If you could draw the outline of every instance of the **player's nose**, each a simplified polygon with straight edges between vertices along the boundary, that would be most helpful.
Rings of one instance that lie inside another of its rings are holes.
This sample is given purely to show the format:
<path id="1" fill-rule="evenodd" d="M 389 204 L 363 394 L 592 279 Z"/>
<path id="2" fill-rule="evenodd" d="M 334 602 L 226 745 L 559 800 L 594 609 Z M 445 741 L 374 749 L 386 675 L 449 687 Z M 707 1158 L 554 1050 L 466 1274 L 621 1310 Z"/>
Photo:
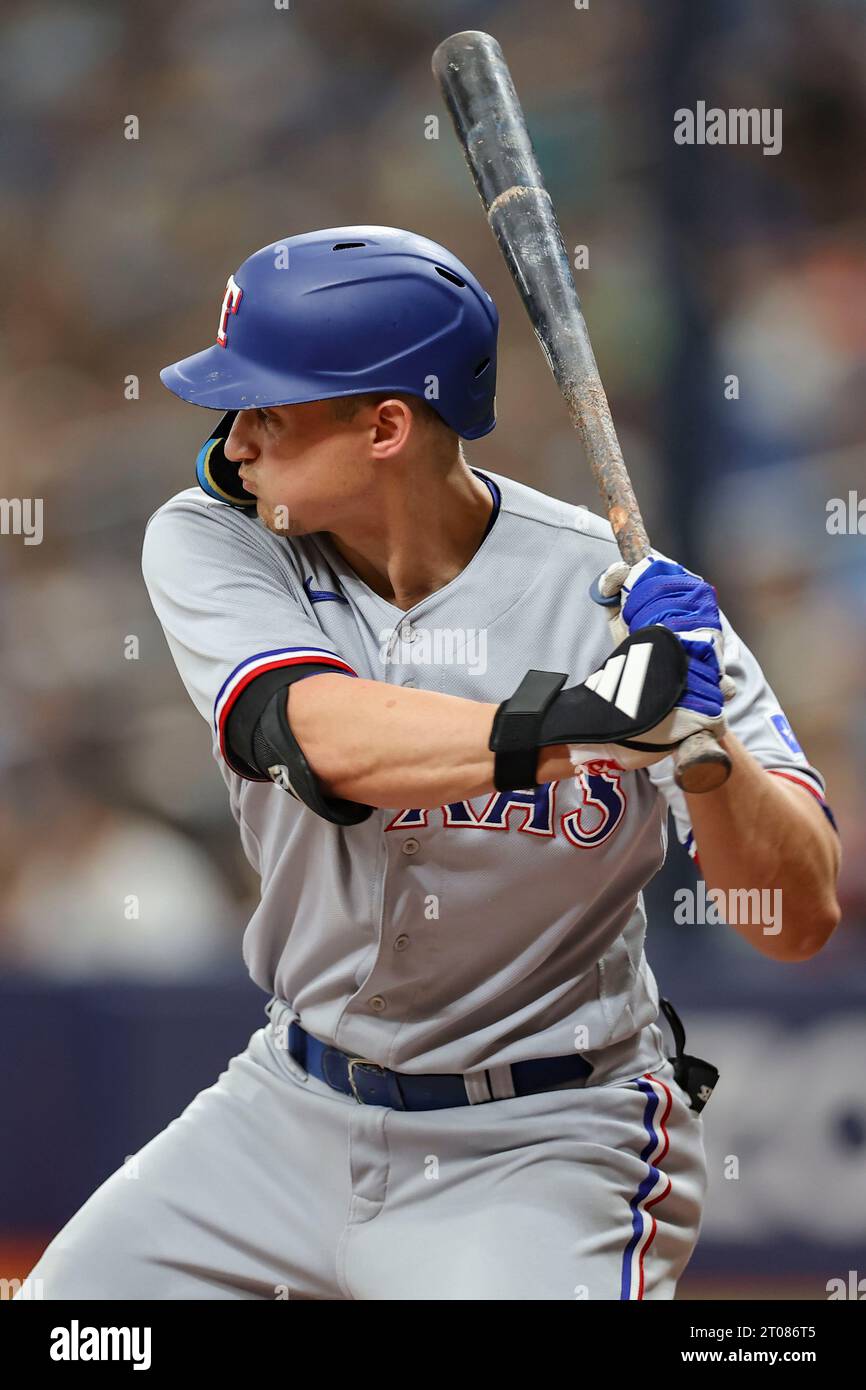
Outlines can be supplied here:
<path id="1" fill-rule="evenodd" d="M 228 460 L 239 464 L 255 459 L 258 455 L 259 451 L 255 441 L 255 432 L 253 426 L 255 410 L 240 410 L 236 415 L 229 433 L 224 442 L 224 453 Z"/>

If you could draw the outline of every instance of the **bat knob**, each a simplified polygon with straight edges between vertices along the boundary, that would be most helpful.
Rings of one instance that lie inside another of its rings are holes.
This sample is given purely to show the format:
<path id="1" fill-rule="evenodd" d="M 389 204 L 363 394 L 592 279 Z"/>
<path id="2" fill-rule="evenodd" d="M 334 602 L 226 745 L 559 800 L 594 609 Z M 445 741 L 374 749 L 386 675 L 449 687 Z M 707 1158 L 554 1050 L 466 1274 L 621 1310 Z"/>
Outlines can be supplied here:
<path id="1" fill-rule="evenodd" d="M 688 794 L 701 794 L 718 789 L 726 782 L 731 772 L 731 760 L 725 749 L 709 733 L 701 732 L 692 735 L 676 748 L 674 756 L 674 769 L 676 784 Z"/>

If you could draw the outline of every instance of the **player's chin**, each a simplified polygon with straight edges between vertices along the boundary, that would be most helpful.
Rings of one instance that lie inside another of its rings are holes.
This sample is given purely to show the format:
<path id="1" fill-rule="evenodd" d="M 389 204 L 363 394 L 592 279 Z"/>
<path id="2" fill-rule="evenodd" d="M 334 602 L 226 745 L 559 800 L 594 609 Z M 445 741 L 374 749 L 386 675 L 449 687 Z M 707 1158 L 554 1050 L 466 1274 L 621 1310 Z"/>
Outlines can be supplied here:
<path id="1" fill-rule="evenodd" d="M 259 497 L 256 502 L 257 514 L 267 529 L 280 536 L 296 536 L 309 533 L 311 528 L 306 524 L 296 508 L 285 502 L 269 502 Z"/>

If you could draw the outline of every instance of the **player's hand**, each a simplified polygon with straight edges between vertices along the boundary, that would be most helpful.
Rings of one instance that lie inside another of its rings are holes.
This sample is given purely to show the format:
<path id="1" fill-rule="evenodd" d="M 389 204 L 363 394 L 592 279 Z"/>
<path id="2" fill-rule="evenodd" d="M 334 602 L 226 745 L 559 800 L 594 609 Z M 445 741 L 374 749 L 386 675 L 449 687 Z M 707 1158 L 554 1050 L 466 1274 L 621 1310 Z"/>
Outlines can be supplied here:
<path id="1" fill-rule="evenodd" d="M 735 694 L 734 684 L 724 671 L 724 642 L 716 594 L 712 586 L 677 563 L 649 556 L 631 568 L 623 561 L 612 564 L 597 580 L 593 595 L 598 601 L 616 599 L 608 618 L 616 644 L 638 629 L 659 623 L 676 633 L 687 653 L 688 669 L 685 687 L 675 709 L 655 733 L 657 742 L 678 743 L 696 732 L 706 731 L 719 738 L 727 731 L 723 705 Z M 631 755 L 619 761 L 627 768 L 650 765 L 668 754 L 623 750 Z"/>

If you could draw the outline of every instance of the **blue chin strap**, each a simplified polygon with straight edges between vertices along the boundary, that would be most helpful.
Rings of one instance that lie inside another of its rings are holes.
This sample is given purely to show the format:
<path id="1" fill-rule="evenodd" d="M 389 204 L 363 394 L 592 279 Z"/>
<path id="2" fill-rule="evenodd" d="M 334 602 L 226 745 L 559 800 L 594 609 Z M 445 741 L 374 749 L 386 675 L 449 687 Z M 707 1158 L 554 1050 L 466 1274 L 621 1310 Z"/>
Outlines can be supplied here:
<path id="1" fill-rule="evenodd" d="M 221 419 L 217 427 L 198 452 L 195 468 L 197 482 L 204 492 L 213 499 L 242 510 L 255 510 L 256 498 L 244 490 L 238 474 L 239 465 L 227 459 L 224 452 L 224 445 L 232 426 L 237 411 L 228 411 Z"/>

